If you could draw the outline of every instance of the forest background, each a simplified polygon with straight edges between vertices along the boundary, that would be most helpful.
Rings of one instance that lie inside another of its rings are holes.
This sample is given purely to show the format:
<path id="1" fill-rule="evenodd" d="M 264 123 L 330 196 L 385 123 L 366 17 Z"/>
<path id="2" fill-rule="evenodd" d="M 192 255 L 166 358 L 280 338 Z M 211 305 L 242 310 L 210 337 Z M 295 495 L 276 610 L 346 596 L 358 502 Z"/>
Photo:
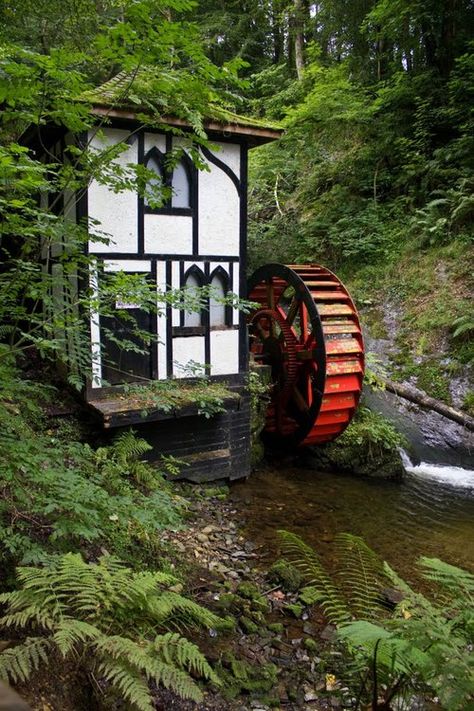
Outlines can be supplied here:
<path id="1" fill-rule="evenodd" d="M 82 252 L 87 226 L 74 227 L 60 215 L 58 194 L 81 192 L 94 177 L 120 190 L 131 186 L 142 191 L 147 175 L 109 171 L 113 151 L 98 157 L 77 146 L 64 165 L 46 164 L 24 146 L 28 130 L 40 134 L 52 122 L 78 134 L 93 125 L 86 94 L 121 71 L 130 76 L 131 99 L 145 109 L 143 121 L 172 112 L 190 123 L 196 143 L 206 142 L 202 119 L 217 106 L 284 124 L 283 139 L 251 152 L 249 245 L 251 268 L 268 261 L 324 263 L 344 278 L 354 293 L 372 337 L 393 338 L 392 367 L 400 379 L 411 378 L 429 394 L 451 403 L 453 377 L 465 378 L 459 405 L 473 414 L 472 363 L 474 353 L 473 274 L 474 99 L 473 7 L 469 0 L 327 0 L 320 2 L 269 0 L 191 2 L 187 0 L 4 0 L 0 7 L 0 165 L 1 255 L 0 282 L 0 540 L 4 590 L 29 582 L 28 568 L 18 583 L 15 566 L 45 564 L 47 584 L 70 585 L 59 629 L 54 618 L 34 618 L 36 607 L 11 618 L 28 629 L 33 619 L 58 641 L 60 651 L 92 649 L 90 665 L 140 708 L 151 708 L 145 675 L 161 683 L 164 674 L 198 668 L 205 679 L 214 676 L 193 647 L 179 641 L 183 655 L 167 670 L 154 635 L 183 612 L 207 628 L 219 622 L 175 591 L 174 576 L 141 572 L 163 559 L 158 532 L 180 524 L 183 504 L 159 473 L 141 461 L 148 445 L 130 435 L 110 447 L 91 448 L 76 422 L 51 420 L 47 412 L 59 392 L 39 382 L 32 347 L 44 357 L 64 352 L 58 329 L 69 329 L 77 344 L 75 356 L 87 368 L 85 320 L 58 311 L 53 286 L 41 269 L 41 241 L 64 245 L 65 279 L 90 267 Z M 45 658 L 52 643 L 40 635 L 21 658 L 22 649 L 2 655 L 3 675 L 20 682 Z M 123 592 L 132 577 L 138 601 L 147 585 L 164 597 L 134 631 Z M 87 575 L 94 597 L 103 596 L 104 608 L 85 612 L 68 579 Z M 199 700 L 201 693 L 191 678 L 176 675 L 168 684 L 180 693 Z M 151 299 L 140 284 L 120 284 L 130 301 Z M 133 572 L 108 559 L 95 562 L 103 549 L 129 564 Z M 160 642 L 169 658 L 178 643 L 168 636 Z M 87 313 L 90 294 L 78 295 Z M 31 579 L 43 579 L 34 568 Z M 50 195 L 46 205 L 37 195 Z"/>
<path id="2" fill-rule="evenodd" d="M 102 168 L 82 162 L 80 171 L 50 170 L 47 176 L 18 145 L 27 125 L 42 126 L 51 120 L 78 131 L 88 125 L 86 104 L 76 99 L 124 69 L 130 73 L 135 102 L 141 101 L 157 115 L 167 110 L 187 118 L 197 141 L 205 140 L 201 120 L 212 104 L 282 122 L 286 130 L 282 140 L 251 153 L 250 196 L 250 267 L 269 261 L 319 261 L 336 270 L 354 291 L 374 336 L 394 339 L 393 364 L 401 380 L 411 378 L 426 392 L 451 404 L 450 379 L 460 373 L 471 381 L 462 387 L 462 401 L 454 403 L 473 413 L 474 401 L 469 366 L 473 358 L 472 272 L 473 176 L 473 9 L 470 0 L 393 1 L 331 0 L 313 4 L 304 0 L 261 0 L 194 3 L 189 0 L 39 2 L 6 0 L 1 7 L 3 132 L 4 233 L 24 234 L 31 253 L 31 231 L 45 232 L 44 214 L 33 228 L 34 207 L 24 201 L 36 192 L 77 187 L 98 173 L 107 181 L 107 160 Z M 19 279 L 0 302 L 9 320 L 13 303 L 23 287 Z M 116 190 L 135 180 L 139 190 L 145 176 L 114 176 Z M 135 80 L 147 66 L 155 73 L 141 88 Z M 46 350 L 55 348 L 54 333 L 41 344 Z M 387 333 L 387 322 L 396 320 L 396 333 Z"/>
<path id="3" fill-rule="evenodd" d="M 346 280 L 361 308 L 368 335 L 389 340 L 392 376 L 415 384 L 430 395 L 473 413 L 472 365 L 474 350 L 473 278 L 474 150 L 472 6 L 468 0 L 393 1 L 330 0 L 317 4 L 302 1 L 194 2 L 183 0 L 92 1 L 6 0 L 0 8 L 1 193 L 0 360 L 2 444 L 4 459 L 1 539 L 9 565 L 38 559 L 45 549 L 70 550 L 70 540 L 101 538 L 107 525 L 107 492 L 98 493 L 78 472 L 75 480 L 66 456 L 38 419 L 39 383 L 31 383 L 31 347 L 42 356 L 73 354 L 72 383 L 80 387 L 79 373 L 90 366 L 87 313 L 97 297 L 86 291 L 75 293 L 75 276 L 86 276 L 91 265 L 82 248 L 88 237 L 86 224 L 71 225 L 67 213 L 92 178 L 119 190 L 131 187 L 143 192 L 147 170 L 123 171 L 110 168 L 121 145 L 98 154 L 81 145 L 71 147 L 65 163 L 47 162 L 24 145 L 28 134 L 38 142 L 51 123 L 80 134 L 95 124 L 88 101 L 97 87 L 121 71 L 130 77 L 127 100 L 144 109 L 142 120 L 159 123 L 161 114 L 176 114 L 189 124 L 195 144 L 207 142 L 202 117 L 230 110 L 256 115 L 285 125 L 283 139 L 251 151 L 249 190 L 249 243 L 251 268 L 268 261 L 324 263 Z M 99 294 L 102 313 L 118 290 L 125 300 L 156 308 L 156 292 L 140 282 L 117 274 L 107 293 Z M 41 250 L 44 243 L 61 247 L 63 301 L 82 305 L 80 310 L 58 308 L 58 272 L 44 273 Z M 151 502 L 140 494 L 136 512 L 137 522 Z M 14 360 L 25 354 L 23 374 L 17 371 Z M 133 509 L 128 499 L 116 502 L 124 511 Z M 48 453 L 49 479 L 45 474 L 44 453 Z M 57 208 L 66 195 L 65 215 Z M 139 525 L 150 526 L 155 512 Z M 99 470 L 94 485 L 103 486 Z M 462 386 L 453 392 L 455 379 Z"/>

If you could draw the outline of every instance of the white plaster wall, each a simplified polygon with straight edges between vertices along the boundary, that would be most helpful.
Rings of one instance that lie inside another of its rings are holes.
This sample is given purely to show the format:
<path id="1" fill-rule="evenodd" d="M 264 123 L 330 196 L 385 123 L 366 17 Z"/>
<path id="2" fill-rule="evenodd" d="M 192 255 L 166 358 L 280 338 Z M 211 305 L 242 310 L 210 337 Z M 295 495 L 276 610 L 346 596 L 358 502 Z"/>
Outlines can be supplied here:
<path id="1" fill-rule="evenodd" d="M 166 318 L 166 311 L 163 307 L 163 312 L 157 315 L 158 353 L 158 379 L 166 379 L 167 375 L 167 356 L 166 347 L 167 341 Z M 157 262 L 157 291 L 162 293 L 166 292 L 166 266 L 165 262 Z"/>
<path id="2" fill-rule="evenodd" d="M 145 214 L 144 221 L 145 252 L 159 254 L 178 254 L 183 255 L 192 253 L 192 239 L 193 221 L 191 216 L 175 215 L 149 214 Z"/>
<path id="3" fill-rule="evenodd" d="M 157 134 L 146 132 L 144 136 L 144 150 L 145 154 L 154 147 L 157 147 L 160 151 L 164 153 L 166 148 L 166 142 L 164 134 Z"/>
<path id="4" fill-rule="evenodd" d="M 186 272 L 190 267 L 195 265 L 196 266 L 204 273 L 204 262 L 198 261 L 185 261 L 184 264 L 184 271 Z"/>
<path id="5" fill-rule="evenodd" d="M 102 383 L 102 369 L 100 347 L 100 337 L 99 314 L 97 311 L 91 311 L 90 321 L 91 343 L 92 375 L 92 388 L 100 388 Z M 94 266 L 91 266 L 90 271 L 90 285 L 94 299 L 98 299 L 98 283 L 97 272 Z"/>
<path id="6" fill-rule="evenodd" d="M 240 202 L 236 187 L 230 178 L 218 167 L 209 162 L 210 172 L 201 171 L 199 175 L 199 253 L 203 255 L 210 254 L 225 254 L 231 256 L 239 256 L 239 248 Z"/>
<path id="7" fill-rule="evenodd" d="M 175 365 L 177 363 L 184 367 L 190 361 L 205 364 L 205 351 L 204 336 L 197 336 L 195 337 L 179 337 L 173 338 L 173 373 L 176 378 L 190 377 L 190 375 L 182 372 L 180 368 Z"/>
<path id="8" fill-rule="evenodd" d="M 151 262 L 148 260 L 103 260 L 104 267 L 104 271 L 109 272 L 117 272 L 121 271 L 126 272 L 142 272 L 147 273 L 151 271 Z"/>
<path id="9" fill-rule="evenodd" d="M 179 262 L 172 262 L 172 289 L 180 289 L 179 266 Z M 180 326 L 180 310 L 173 308 L 172 311 L 172 326 Z"/>
<path id="10" fill-rule="evenodd" d="M 100 184 L 96 181 L 92 181 L 88 191 L 88 208 L 90 217 L 100 222 L 99 226 L 90 226 L 91 235 L 102 231 L 109 235 L 110 244 L 94 241 L 92 237 L 89 242 L 91 250 L 101 253 L 114 252 L 125 252 L 136 253 L 138 248 L 137 237 L 137 195 L 135 191 L 131 190 L 115 193 L 106 186 Z M 92 148 L 101 151 L 112 145 L 125 141 L 130 132 L 117 129 L 105 128 L 103 138 L 92 137 L 92 132 L 88 132 Z M 127 163 L 137 163 L 137 141 L 129 147 L 116 159 L 116 163 L 125 168 Z"/>
<path id="11" fill-rule="evenodd" d="M 232 267 L 233 269 L 233 292 L 239 296 L 239 286 L 240 268 L 238 263 L 233 263 Z M 240 317 L 240 311 L 237 309 L 233 309 L 233 324 L 238 326 Z"/>
<path id="12" fill-rule="evenodd" d="M 226 273 L 229 274 L 229 262 L 210 262 L 210 272 L 212 273 L 215 268 L 219 267 L 219 266 L 223 268 Z"/>
<path id="13" fill-rule="evenodd" d="M 222 331 L 211 331 L 210 338 L 211 375 L 225 375 L 239 373 L 239 332 L 235 330 Z"/>
<path id="14" fill-rule="evenodd" d="M 240 163 L 241 149 L 239 145 L 233 144 L 213 142 L 213 145 L 217 145 L 218 149 L 211 152 L 216 158 L 226 164 L 235 174 L 238 179 L 240 179 Z"/>

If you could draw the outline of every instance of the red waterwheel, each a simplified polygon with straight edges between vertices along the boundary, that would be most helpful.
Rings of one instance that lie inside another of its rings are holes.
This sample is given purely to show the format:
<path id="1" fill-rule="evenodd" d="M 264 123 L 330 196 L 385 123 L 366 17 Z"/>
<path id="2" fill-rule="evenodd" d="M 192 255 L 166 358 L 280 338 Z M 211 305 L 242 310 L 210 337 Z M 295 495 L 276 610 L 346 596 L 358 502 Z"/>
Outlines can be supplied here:
<path id="1" fill-rule="evenodd" d="M 319 265 L 294 265 L 268 264 L 257 270 L 249 280 L 248 298 L 259 305 L 249 316 L 250 338 L 250 349 L 253 359 L 258 363 L 271 366 L 271 396 L 263 437 L 268 444 L 279 447 L 286 446 L 320 444 L 334 439 L 346 428 L 354 414 L 361 393 L 364 368 L 364 350 L 359 320 L 353 301 L 342 283 L 331 271 Z"/>

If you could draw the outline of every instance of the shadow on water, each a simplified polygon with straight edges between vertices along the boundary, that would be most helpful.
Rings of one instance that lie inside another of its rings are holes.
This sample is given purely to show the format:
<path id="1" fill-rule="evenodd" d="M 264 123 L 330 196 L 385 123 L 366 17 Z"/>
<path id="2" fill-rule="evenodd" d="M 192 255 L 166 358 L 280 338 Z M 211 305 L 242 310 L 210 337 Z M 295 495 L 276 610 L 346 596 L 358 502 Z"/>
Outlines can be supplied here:
<path id="1" fill-rule="evenodd" d="M 252 475 L 246 482 L 235 483 L 231 490 L 231 500 L 245 522 L 245 532 L 260 547 L 266 561 L 270 563 L 278 557 L 277 529 L 283 528 L 293 531 L 314 547 L 331 564 L 331 543 L 336 533 L 350 532 L 361 536 L 383 558 L 408 579 L 412 576 L 415 560 L 421 555 L 439 558 L 474 571 L 474 472 L 454 467 L 434 467 L 430 465 L 409 466 L 410 470 L 402 483 L 332 474 L 291 466 L 269 467 Z"/>

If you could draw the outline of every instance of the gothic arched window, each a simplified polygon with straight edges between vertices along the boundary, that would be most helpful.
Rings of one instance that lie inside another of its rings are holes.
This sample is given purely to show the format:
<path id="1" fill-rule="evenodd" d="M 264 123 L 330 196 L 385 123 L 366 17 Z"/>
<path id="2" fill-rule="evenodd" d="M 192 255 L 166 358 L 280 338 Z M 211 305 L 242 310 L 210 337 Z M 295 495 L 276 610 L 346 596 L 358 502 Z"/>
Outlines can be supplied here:
<path id="1" fill-rule="evenodd" d="M 171 208 L 191 208 L 191 189 L 190 170 L 183 159 L 174 167 L 171 182 L 172 193 L 171 198 Z"/>
<path id="2" fill-rule="evenodd" d="M 211 289 L 209 299 L 209 325 L 212 327 L 224 327 L 228 325 L 229 317 L 229 308 L 223 301 L 227 294 L 228 290 L 228 275 L 220 266 L 211 273 L 210 282 Z"/>
<path id="3" fill-rule="evenodd" d="M 144 206 L 147 212 L 172 212 L 188 214 L 194 206 L 194 193 L 193 189 L 194 173 L 194 167 L 189 157 L 185 153 L 180 160 L 171 167 L 167 165 L 166 155 L 154 146 L 145 157 L 144 164 L 148 170 L 153 172 L 154 176 L 148 179 L 144 200 Z M 160 187 L 166 188 L 166 195 L 158 207 L 156 206 Z M 153 205 L 149 205 L 153 196 Z"/>
<path id="4" fill-rule="evenodd" d="M 155 148 L 150 151 L 145 160 L 145 167 L 155 175 L 148 178 L 144 198 L 144 205 L 146 208 L 150 208 L 150 200 L 154 205 L 159 200 L 160 194 L 160 189 L 166 185 L 166 181 L 164 165 L 164 157 L 158 149 Z M 163 200 L 161 204 L 165 205 L 167 201 Z"/>
<path id="5" fill-rule="evenodd" d="M 202 287 L 204 279 L 201 270 L 197 267 L 191 267 L 186 276 L 184 282 L 184 288 L 188 293 L 191 301 L 194 297 L 199 298 L 199 288 Z M 184 321 L 183 326 L 196 328 L 202 326 L 202 313 L 201 308 L 197 310 L 189 311 L 184 311 Z"/>

